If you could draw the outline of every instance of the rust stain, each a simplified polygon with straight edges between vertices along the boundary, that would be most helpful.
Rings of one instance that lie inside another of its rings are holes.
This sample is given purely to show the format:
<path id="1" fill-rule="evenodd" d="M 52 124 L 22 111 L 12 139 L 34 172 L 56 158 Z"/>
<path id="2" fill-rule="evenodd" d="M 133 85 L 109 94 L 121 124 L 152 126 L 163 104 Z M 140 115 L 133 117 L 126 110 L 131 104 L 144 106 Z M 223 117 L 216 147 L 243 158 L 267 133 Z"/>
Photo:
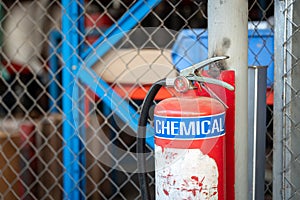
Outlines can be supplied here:
<path id="1" fill-rule="evenodd" d="M 169 192 L 167 190 L 163 189 L 163 192 L 168 196 L 169 196 Z"/>

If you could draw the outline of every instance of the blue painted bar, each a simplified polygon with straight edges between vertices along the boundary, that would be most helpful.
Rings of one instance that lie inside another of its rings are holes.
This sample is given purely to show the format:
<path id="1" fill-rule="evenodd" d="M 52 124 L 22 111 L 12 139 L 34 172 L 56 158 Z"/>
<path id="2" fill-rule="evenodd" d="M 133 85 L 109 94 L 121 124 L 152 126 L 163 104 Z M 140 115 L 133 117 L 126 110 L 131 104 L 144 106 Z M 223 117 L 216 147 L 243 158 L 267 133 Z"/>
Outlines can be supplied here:
<path id="1" fill-rule="evenodd" d="M 161 2 L 161 0 L 149 0 L 147 1 L 143 0 L 139 0 L 113 25 L 105 31 L 105 33 L 98 40 L 94 42 L 92 46 L 84 52 L 83 57 L 85 65 L 89 68 L 93 66 L 102 56 L 110 50 L 112 46 L 122 39 L 126 33 L 127 33 L 139 23 L 146 15 L 150 13 L 153 8 Z"/>
<path id="2" fill-rule="evenodd" d="M 102 56 L 111 48 L 111 44 L 114 44 L 120 40 L 128 31 L 138 23 L 138 19 L 142 19 L 150 12 L 152 8 L 156 6 L 161 0 L 154 0 L 147 3 L 144 1 L 139 1 L 117 22 L 118 26 L 114 25 L 109 29 L 107 30 L 106 34 L 99 39 L 94 45 L 95 47 L 102 42 L 105 38 L 109 38 L 104 43 L 97 48 L 99 51 L 94 54 L 89 55 L 97 59 L 102 55 Z M 72 23 L 66 21 L 70 21 L 67 16 L 65 19 L 63 16 L 63 33 L 68 33 L 72 27 Z M 147 142 L 150 147 L 154 148 L 153 134 L 153 130 L 146 131 L 152 136 L 147 136 Z M 63 79 L 66 84 L 68 78 L 74 76 L 65 69 L 63 69 Z M 65 94 L 63 98 L 63 104 L 65 108 L 66 108 L 72 104 L 68 104 L 73 100 L 66 98 L 67 94 Z M 68 53 L 65 46 L 63 55 L 63 59 L 69 59 L 67 55 L 72 55 L 72 49 L 69 48 Z M 51 93 L 55 98 L 57 95 L 57 89 L 54 84 Z M 132 125 L 131 128 L 137 131 L 138 117 L 137 118 Z M 80 57 L 85 57 L 88 53 L 94 49 L 91 48 L 85 52 Z M 80 163 L 85 164 L 85 157 L 79 157 Z M 65 129 L 70 130 L 73 128 L 65 122 Z M 58 66 L 53 62 L 50 66 L 53 66 L 53 73 Z M 55 33 L 53 39 L 57 39 L 62 36 Z M 72 159 L 68 158 L 68 151 L 65 152 L 67 156 L 66 163 L 68 159 L 70 163 Z M 69 1 L 65 0 L 63 5 L 66 7 L 68 6 L 68 2 Z M 67 184 L 63 187 L 72 188 L 71 184 Z M 72 61 L 71 64 L 66 64 L 70 69 L 72 66 Z M 123 115 L 122 111 L 116 114 Z M 77 33 L 75 27 L 73 26 L 75 30 L 74 34 Z M 79 26 L 83 27 L 81 22 Z M 107 103 L 112 100 L 108 99 Z M 50 60 L 54 61 L 54 57 Z M 72 82 L 72 78 L 68 80 Z M 108 84 L 104 80 L 103 83 Z M 114 37 L 115 34 L 119 37 Z M 90 64 L 91 67 L 94 64 Z M 68 177 L 66 174 L 66 180 Z M 68 23 L 68 28 L 66 28 Z M 126 102 L 128 106 L 130 105 Z M 105 93 L 102 94 L 105 96 Z M 126 30 L 127 32 L 123 32 Z"/>
<path id="3" fill-rule="evenodd" d="M 77 81 L 75 78 L 79 68 L 79 39 L 80 41 L 78 30 L 78 16 L 80 16 L 78 2 L 75 0 L 62 0 L 63 9 L 62 10 L 62 31 L 63 35 L 62 52 L 62 56 L 64 64 L 62 72 L 62 84 L 64 89 L 63 94 L 63 111 L 64 115 L 63 124 L 63 136 L 64 142 L 63 157 L 63 161 L 65 169 L 63 177 L 64 199 L 70 199 L 75 200 L 84 199 L 84 195 L 80 184 L 84 178 L 81 161 L 82 161 L 80 153 L 82 152 L 82 145 L 79 137 L 79 132 L 78 125 L 80 124 L 79 107 L 78 108 L 79 91 Z"/>
<path id="4" fill-rule="evenodd" d="M 76 112 L 78 116 L 79 120 L 78 122 L 81 123 L 76 127 L 79 127 L 79 135 L 81 139 L 79 143 L 79 155 L 78 163 L 79 161 L 81 167 L 80 172 L 80 178 L 79 183 L 80 191 L 82 192 L 81 197 L 81 199 L 85 199 L 86 187 L 85 168 L 86 170 L 86 152 L 84 143 L 81 141 L 86 141 L 86 129 L 85 122 L 86 118 L 84 115 L 85 105 L 85 101 L 83 97 L 85 94 L 85 89 L 83 88 L 81 83 L 79 79 L 76 79 L 77 83 L 81 85 L 81 86 L 80 86 L 76 84 L 77 89 L 78 93 L 78 97 L 80 100 L 76 102 L 79 106 L 77 111 Z M 77 50 L 79 56 L 82 57 L 83 51 L 84 53 L 85 44 L 83 41 L 85 40 L 84 35 L 85 30 L 84 21 L 84 0 L 77 0 L 78 3 L 79 1 L 77 17 L 79 18 L 78 21 L 78 29 L 77 34 L 79 42 L 79 47 Z M 77 57 L 77 62 L 81 62 L 81 58 L 80 61 Z M 83 65 L 80 63 L 78 63 L 78 67 L 79 66 Z"/>
<path id="5" fill-rule="evenodd" d="M 106 82 L 102 79 L 91 69 L 85 68 L 87 69 L 81 69 L 78 75 L 79 79 L 90 88 L 93 92 L 99 96 L 106 106 L 109 106 L 119 118 L 129 126 L 133 131 L 137 132 L 138 128 L 138 123 L 139 115 L 135 109 L 130 106 L 128 102 L 117 94 Z M 148 126 L 147 129 L 146 142 L 153 150 L 154 146 L 154 131 L 152 127 Z"/>

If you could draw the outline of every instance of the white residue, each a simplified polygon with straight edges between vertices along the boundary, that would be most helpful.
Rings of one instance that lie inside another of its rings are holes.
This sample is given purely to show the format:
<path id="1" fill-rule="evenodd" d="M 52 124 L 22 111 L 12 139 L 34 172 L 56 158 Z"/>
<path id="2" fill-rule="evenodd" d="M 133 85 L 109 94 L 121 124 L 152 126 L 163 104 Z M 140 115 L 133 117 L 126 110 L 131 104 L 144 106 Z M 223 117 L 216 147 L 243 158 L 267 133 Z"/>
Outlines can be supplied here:
<path id="1" fill-rule="evenodd" d="M 155 146 L 155 156 L 156 178 L 156 199 L 159 200 L 183 199 L 200 200 L 208 200 L 206 199 L 214 200 L 218 199 L 218 177 L 219 175 L 217 165 L 214 159 L 202 153 L 199 149 L 185 149 L 163 148 L 159 146 Z"/>

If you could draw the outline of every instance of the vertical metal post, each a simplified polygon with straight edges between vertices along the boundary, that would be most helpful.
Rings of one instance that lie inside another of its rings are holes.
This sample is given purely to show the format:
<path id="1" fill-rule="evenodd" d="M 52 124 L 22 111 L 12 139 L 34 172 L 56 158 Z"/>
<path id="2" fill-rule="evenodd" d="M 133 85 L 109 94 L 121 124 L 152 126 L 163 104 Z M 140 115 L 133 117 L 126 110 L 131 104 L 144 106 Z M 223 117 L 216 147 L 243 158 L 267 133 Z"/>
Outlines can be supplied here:
<path id="1" fill-rule="evenodd" d="M 300 52 L 299 48 L 300 34 L 299 30 L 300 18 L 299 13 L 300 5 L 299 1 L 286 0 L 284 3 L 283 12 L 284 16 L 283 41 L 281 48 L 283 48 L 283 66 L 277 65 L 278 68 L 282 68 L 282 70 L 276 69 L 283 74 L 278 74 L 279 78 L 278 82 L 275 86 L 282 90 L 283 94 L 275 93 L 275 99 L 279 98 L 277 103 L 276 101 L 276 111 L 282 112 L 282 119 L 275 119 L 280 120 L 277 125 L 281 125 L 275 134 L 280 139 L 278 146 L 282 145 L 282 170 L 281 172 L 276 169 L 276 173 L 282 173 L 282 186 L 281 184 L 282 199 L 299 199 L 300 197 L 299 191 L 300 185 L 300 166 L 299 162 L 300 150 L 299 146 L 300 140 L 300 131 L 299 127 L 300 115 L 300 101 L 299 97 L 300 85 L 300 69 L 299 64 Z M 282 28 L 282 24 L 275 24 L 279 29 Z M 282 88 L 278 85 L 282 82 Z M 279 51 L 277 48 L 275 52 Z M 277 39 L 281 36 L 278 35 Z M 273 174 L 275 177 L 275 172 Z M 276 182 L 278 186 L 280 185 Z"/>
<path id="2" fill-rule="evenodd" d="M 82 83 L 79 78 L 80 77 L 76 77 L 76 88 L 78 92 L 78 95 L 79 101 L 77 102 L 78 106 L 78 118 L 78 123 L 77 125 L 79 129 L 79 135 L 81 139 L 79 143 L 80 147 L 79 158 L 79 162 L 81 166 L 81 172 L 80 183 L 79 181 L 81 192 L 84 194 L 86 193 L 86 180 L 85 176 L 86 162 L 86 158 L 85 154 L 86 154 L 84 141 L 86 141 L 86 129 L 85 122 L 86 118 L 84 110 L 85 110 L 85 97 L 84 99 L 85 91 L 86 87 L 82 87 Z M 85 49 L 85 44 L 83 41 L 85 40 L 84 35 L 85 31 L 84 20 L 84 5 L 85 1 L 83 0 L 77 0 L 78 13 L 77 14 L 78 19 L 77 28 L 78 28 L 77 32 L 79 39 L 78 50 L 78 55 L 80 58 L 79 60 L 77 56 L 77 61 L 81 63 L 79 64 L 78 62 L 78 68 L 83 66 L 82 65 L 82 59 L 83 53 Z M 77 69 L 78 73 L 79 69 Z"/>
<path id="3" fill-rule="evenodd" d="M 291 196 L 288 198 L 300 199 L 300 192 L 299 194 L 300 186 L 300 164 L 299 160 L 300 154 L 300 98 L 299 94 L 300 92 L 300 66 L 299 61 L 300 55 L 300 51 L 299 47 L 300 43 L 300 29 L 299 31 L 300 19 L 299 13 L 300 5 L 300 1 L 290 1 L 291 4 L 293 4 L 292 17 L 291 27 L 290 31 L 292 39 L 291 42 L 291 48 L 292 50 L 290 55 L 291 63 L 290 70 L 291 82 L 287 82 L 286 85 L 291 84 L 290 88 L 291 92 L 290 111 L 289 109 L 291 120 L 290 118 L 291 123 L 290 142 L 291 148 L 286 150 L 287 152 L 291 150 L 292 152 L 291 159 L 289 163 L 291 169 L 289 174 L 291 181 Z"/>
<path id="4" fill-rule="evenodd" d="M 208 1 L 208 45 L 209 57 L 216 55 L 227 55 L 231 57 L 225 64 L 226 68 L 235 70 L 236 78 L 235 96 L 238 97 L 235 101 L 236 114 L 235 115 L 235 137 L 234 141 L 235 155 L 235 177 L 227 177 L 227 179 L 235 179 L 234 192 L 235 199 L 248 199 L 248 181 L 247 175 L 248 171 L 247 166 L 248 149 L 247 145 L 248 141 L 248 116 L 247 112 L 248 102 L 247 98 L 248 70 L 248 28 L 247 24 L 248 20 L 248 1 L 244 0 L 221 0 L 219 1 Z"/>
<path id="5" fill-rule="evenodd" d="M 284 49 L 283 47 L 285 39 L 285 28 L 282 27 L 285 23 L 285 16 L 283 12 L 285 6 L 285 2 L 280 0 L 274 0 L 274 7 L 275 9 L 274 14 L 275 20 L 274 41 L 274 102 L 274 113 L 273 144 L 273 192 L 272 190 L 273 199 L 276 200 L 284 199 L 282 194 L 283 184 L 283 113 L 282 111 L 284 103 L 283 104 L 284 84 L 284 64 L 285 66 L 284 57 Z"/>
<path id="6" fill-rule="evenodd" d="M 84 176 L 83 169 L 85 165 L 84 161 L 85 161 L 83 150 L 83 145 L 80 139 L 81 135 L 79 126 L 83 123 L 80 118 L 80 105 L 78 104 L 80 95 L 80 90 L 78 84 L 77 75 L 80 65 L 79 61 L 80 57 L 81 42 L 80 31 L 81 24 L 80 23 L 81 8 L 80 1 L 72 0 L 62 0 L 63 9 L 62 12 L 62 38 L 63 42 L 62 49 L 62 56 L 64 63 L 62 74 L 62 84 L 64 89 L 63 102 L 63 111 L 64 115 L 63 132 L 64 143 L 63 160 L 65 171 L 63 178 L 64 196 L 65 199 L 84 199 Z"/>
<path id="7" fill-rule="evenodd" d="M 248 147 L 249 151 L 248 170 L 248 188 L 249 200 L 264 199 L 264 193 L 265 171 L 265 153 L 266 131 L 267 131 L 266 124 L 266 101 L 267 79 L 267 66 L 249 66 L 248 95 L 248 114 L 249 118 L 248 129 Z"/>

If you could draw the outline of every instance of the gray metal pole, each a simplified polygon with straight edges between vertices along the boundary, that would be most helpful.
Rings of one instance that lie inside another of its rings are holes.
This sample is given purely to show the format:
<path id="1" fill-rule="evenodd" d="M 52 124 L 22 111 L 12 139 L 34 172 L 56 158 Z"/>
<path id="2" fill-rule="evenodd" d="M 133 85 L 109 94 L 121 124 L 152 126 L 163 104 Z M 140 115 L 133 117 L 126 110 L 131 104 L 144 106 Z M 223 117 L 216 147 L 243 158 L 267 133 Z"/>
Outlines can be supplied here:
<path id="1" fill-rule="evenodd" d="M 273 171 L 274 181 L 273 186 L 282 193 L 274 193 L 278 199 L 282 196 L 282 199 L 300 199 L 299 189 L 300 187 L 300 166 L 299 161 L 300 153 L 300 149 L 299 145 L 300 141 L 300 130 L 299 126 L 300 118 L 300 100 L 299 96 L 300 86 L 300 67 L 299 63 L 300 53 L 299 46 L 300 36 L 299 31 L 300 17 L 299 13 L 300 5 L 300 1 L 285 0 L 283 6 L 281 1 L 275 4 L 276 12 L 280 7 L 282 14 L 281 16 L 279 12 L 276 17 L 275 31 L 275 71 L 274 114 L 274 123 L 275 127 L 274 136 L 274 173 Z M 276 115 L 281 116 L 282 119 L 278 118 Z M 283 59 L 281 64 L 279 59 Z M 285 17 L 281 20 L 282 15 Z M 278 151 L 282 149 L 282 153 Z M 276 191 L 274 187 L 272 191 Z M 280 35 L 283 39 L 281 41 Z M 282 166 L 280 166 L 280 160 Z"/>
<path id="2" fill-rule="evenodd" d="M 283 191 L 282 193 L 283 185 L 283 133 L 284 129 L 283 122 L 283 113 L 282 111 L 284 103 L 283 97 L 284 95 L 284 67 L 286 63 L 284 61 L 284 49 L 283 47 L 285 39 L 285 26 L 284 28 L 285 20 L 285 16 L 283 12 L 285 7 L 285 2 L 280 0 L 275 0 L 274 5 L 275 10 L 274 13 L 275 22 L 274 37 L 274 98 L 274 107 L 273 144 L 273 188 L 272 195 L 274 200 L 279 200 L 283 199 Z"/>
<path id="3" fill-rule="evenodd" d="M 247 156 L 248 147 L 248 116 L 247 112 L 248 104 L 247 96 L 248 84 L 248 78 L 247 74 L 248 70 L 248 57 L 247 53 L 248 45 L 248 28 L 247 24 L 248 20 L 248 1 L 244 0 L 222 0 L 218 1 L 208 1 L 208 45 L 209 57 L 216 55 L 227 55 L 231 58 L 227 60 L 223 67 L 227 69 L 231 69 L 235 70 L 236 76 L 236 84 L 235 93 L 236 97 L 235 104 L 236 102 L 235 127 L 235 140 L 234 144 L 235 152 L 235 177 L 226 177 L 235 179 L 235 199 L 248 199 L 248 171 L 247 167 L 248 155 Z"/>
<path id="4" fill-rule="evenodd" d="M 300 92 L 300 66 L 299 62 L 300 56 L 300 51 L 299 47 L 300 43 L 300 33 L 299 29 L 300 21 L 300 17 L 299 13 L 300 7 L 300 1 L 290 1 L 293 5 L 292 16 L 293 16 L 292 20 L 290 34 L 291 32 L 292 42 L 291 47 L 292 51 L 290 55 L 290 58 L 292 62 L 290 67 L 291 71 L 287 73 L 291 75 L 291 82 L 287 82 L 286 85 L 291 88 L 290 106 L 289 113 L 287 113 L 286 118 L 290 115 L 291 119 L 290 120 L 291 125 L 290 140 L 290 149 L 288 148 L 285 150 L 286 154 L 291 153 L 288 151 L 292 151 L 290 161 L 290 163 L 287 163 L 287 166 L 290 165 L 290 169 L 289 174 L 291 182 L 290 184 L 291 190 L 291 196 L 288 198 L 295 199 L 300 199 L 300 192 L 299 194 L 300 186 L 300 164 L 299 160 L 300 154 L 300 98 L 299 94 Z M 288 85 L 291 83 L 291 86 Z"/>
<path id="5" fill-rule="evenodd" d="M 248 147 L 249 151 L 248 170 L 248 192 L 249 200 L 264 199 L 265 168 L 265 152 L 266 130 L 267 132 L 266 123 L 266 101 L 267 79 L 267 66 L 249 66 L 248 76 L 249 78 L 248 83 L 248 118 L 249 122 L 248 133 Z"/>

